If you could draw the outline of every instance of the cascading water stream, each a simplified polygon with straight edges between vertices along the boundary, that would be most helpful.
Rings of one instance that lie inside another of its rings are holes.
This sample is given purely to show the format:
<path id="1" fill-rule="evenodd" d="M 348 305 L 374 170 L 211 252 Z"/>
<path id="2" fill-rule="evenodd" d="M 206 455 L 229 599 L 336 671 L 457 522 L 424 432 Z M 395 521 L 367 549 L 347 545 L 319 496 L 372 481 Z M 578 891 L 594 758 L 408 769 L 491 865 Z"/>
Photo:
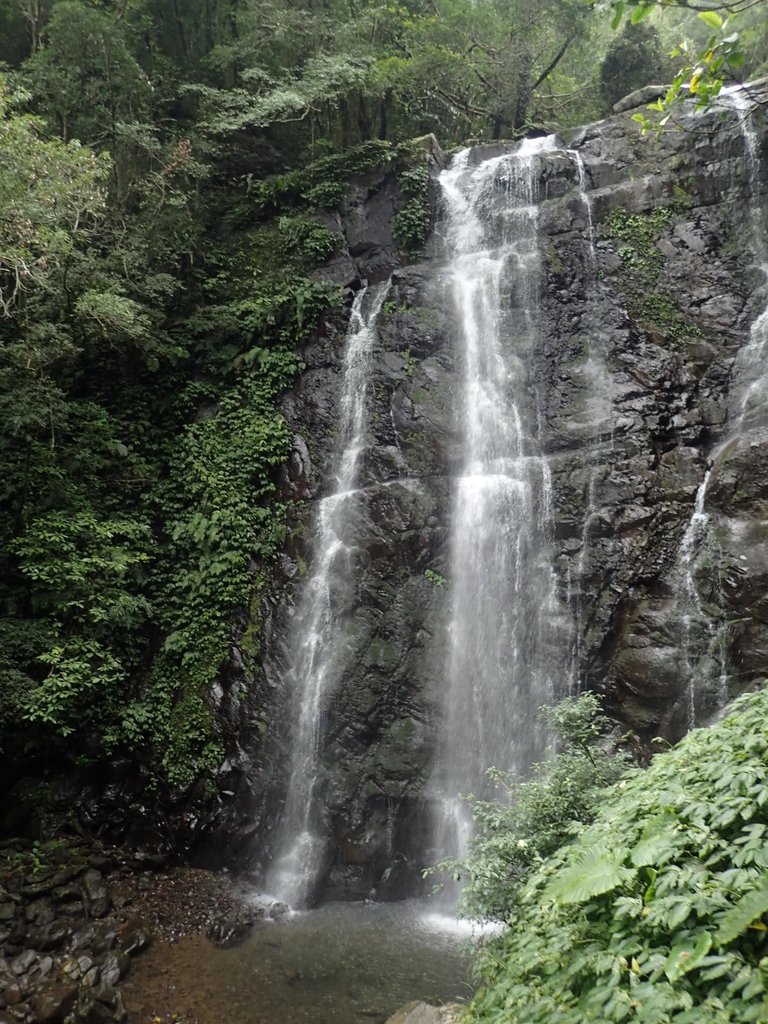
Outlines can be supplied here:
<path id="1" fill-rule="evenodd" d="M 725 638 L 722 626 L 713 619 L 704 606 L 696 580 L 696 572 L 701 553 L 708 540 L 710 532 L 710 517 L 705 509 L 706 495 L 711 473 L 709 469 L 696 493 L 693 513 L 682 539 L 676 570 L 676 597 L 681 609 L 681 651 L 686 679 L 686 724 L 689 729 L 695 726 L 702 708 L 701 693 L 703 683 L 711 683 L 710 711 L 725 704 L 728 692 L 724 644 Z"/>
<path id="2" fill-rule="evenodd" d="M 597 271 L 597 263 L 595 247 L 595 230 L 592 203 L 587 185 L 587 176 L 583 158 L 578 150 L 567 150 L 568 155 L 574 160 L 577 170 L 580 196 L 583 203 L 587 218 L 587 270 L 590 278 L 595 278 Z"/>
<path id="3" fill-rule="evenodd" d="M 751 325 L 749 342 L 736 357 L 732 373 L 737 382 L 729 397 L 729 414 L 736 422 L 739 429 L 764 422 L 768 409 L 768 364 L 765 359 L 768 354 L 768 294 L 767 290 L 764 306 Z M 745 151 L 752 241 L 756 259 L 756 266 L 763 279 L 762 287 L 768 290 L 768 239 L 766 235 L 766 216 L 760 200 L 760 157 L 757 134 L 751 116 L 752 101 L 741 88 L 733 88 L 722 92 L 721 97 L 724 104 L 737 112 Z"/>
<path id="4" fill-rule="evenodd" d="M 681 543 L 676 569 L 676 599 L 681 609 L 681 642 L 684 670 L 687 676 L 687 723 L 689 728 L 697 724 L 700 711 L 710 712 L 724 705 L 728 698 L 728 679 L 726 661 L 726 626 L 711 617 L 702 600 L 697 582 L 697 572 L 701 559 L 709 544 L 711 529 L 710 517 L 705 508 L 707 489 L 712 472 L 709 468 L 695 496 L 693 513 Z M 768 415 L 768 294 L 765 306 L 752 322 L 748 343 L 739 351 L 732 368 L 728 407 L 729 419 L 732 424 L 726 443 L 746 430 L 764 424 Z M 736 112 L 744 147 L 749 203 L 748 215 L 757 268 L 763 279 L 763 287 L 768 287 L 768 256 L 764 228 L 765 218 L 760 201 L 760 161 L 757 135 L 751 120 L 751 100 L 741 87 L 732 87 L 721 92 L 718 102 L 727 109 Z M 711 690 L 710 705 L 702 710 L 700 693 L 706 686 Z"/>
<path id="5" fill-rule="evenodd" d="M 537 232 L 537 175 L 541 155 L 555 147 L 551 138 L 525 141 L 516 151 L 473 166 L 471 150 L 460 153 L 440 178 L 445 209 L 448 287 L 458 321 L 458 339 L 462 367 L 463 465 L 456 486 L 453 520 L 448 680 L 442 698 L 444 711 L 432 783 L 435 813 L 432 838 L 438 856 L 463 856 L 471 829 L 471 816 L 461 795 L 489 796 L 488 767 L 523 771 L 546 752 L 547 738 L 536 714 L 552 698 L 555 685 L 564 683 L 566 645 L 553 642 L 560 612 L 547 548 L 549 472 L 546 460 L 537 452 L 536 416 L 526 364 L 537 335 L 539 260 Z"/>
<path id="6" fill-rule="evenodd" d="M 584 160 L 578 149 L 568 149 L 567 153 L 577 168 L 579 196 L 586 216 L 583 273 L 586 298 L 582 330 L 585 334 L 586 357 L 582 367 L 582 379 L 584 383 L 584 406 L 588 413 L 593 440 L 586 446 L 583 526 L 581 533 L 581 545 L 568 574 L 568 598 L 574 609 L 574 638 L 569 690 L 576 693 L 581 685 L 583 642 L 589 619 L 589 604 L 586 600 L 585 574 L 588 568 L 593 528 L 600 520 L 602 508 L 598 493 L 598 485 L 605 472 L 608 452 L 613 450 L 614 415 L 610 378 L 601 349 L 602 328 L 600 303 L 595 299 L 599 289 L 598 267 L 593 206 Z"/>
<path id="7" fill-rule="evenodd" d="M 293 633 L 294 662 L 290 673 L 292 734 L 290 770 L 285 806 L 276 837 L 276 857 L 268 872 L 266 890 L 293 907 L 303 905 L 311 898 L 313 887 L 324 858 L 325 842 L 315 799 L 320 769 L 324 706 L 343 669 L 344 647 L 342 627 L 334 601 L 334 582 L 349 576 L 350 558 L 354 550 L 354 537 L 349 536 L 360 458 L 366 444 L 366 400 L 377 318 L 390 285 L 382 284 L 359 291 L 352 306 L 344 363 L 340 408 L 339 439 L 335 453 L 335 491 L 318 502 L 314 564 L 300 602 Z"/>

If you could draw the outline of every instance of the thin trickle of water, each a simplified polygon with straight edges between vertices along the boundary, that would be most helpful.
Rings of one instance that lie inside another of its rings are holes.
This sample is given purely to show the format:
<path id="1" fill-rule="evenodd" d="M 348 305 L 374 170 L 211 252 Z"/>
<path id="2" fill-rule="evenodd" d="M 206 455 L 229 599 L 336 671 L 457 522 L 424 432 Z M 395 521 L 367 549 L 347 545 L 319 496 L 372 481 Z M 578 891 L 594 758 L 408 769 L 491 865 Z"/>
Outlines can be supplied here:
<path id="1" fill-rule="evenodd" d="M 292 906 L 300 906 L 308 901 L 323 860 L 325 841 L 315 798 L 320 766 L 324 705 L 335 687 L 343 666 L 343 641 L 334 600 L 334 581 L 347 574 L 355 539 L 349 536 L 350 517 L 353 511 L 360 458 L 366 445 L 367 393 L 376 321 L 389 287 L 384 284 L 362 289 L 354 299 L 347 338 L 340 405 L 339 439 L 335 455 L 335 492 L 319 501 L 315 534 L 314 566 L 301 598 L 293 632 L 294 659 L 289 678 L 292 722 L 290 771 L 285 806 L 276 836 L 276 856 L 267 876 L 266 889 Z"/>
<path id="2" fill-rule="evenodd" d="M 705 509 L 706 492 L 712 471 L 708 469 L 702 482 L 697 491 L 694 503 L 694 510 L 682 540 L 680 549 L 681 579 L 684 590 L 690 597 L 692 602 L 697 609 L 701 610 L 701 604 L 692 571 L 694 562 L 695 554 L 701 543 L 706 537 L 709 525 L 709 516 Z"/>
<path id="3" fill-rule="evenodd" d="M 559 610 L 548 550 L 549 468 L 537 448 L 536 415 L 526 364 L 537 337 L 539 266 L 537 230 L 537 174 L 542 154 L 555 147 L 551 138 L 527 141 L 514 152 L 472 166 L 470 150 L 459 154 L 440 178 L 446 215 L 447 285 L 457 317 L 462 380 L 463 464 L 456 486 L 452 525 L 451 612 L 449 627 L 448 679 L 442 697 L 444 712 L 433 779 L 435 853 L 462 857 L 472 830 L 470 813 L 460 798 L 462 794 L 490 795 L 484 772 L 491 766 L 522 771 L 545 753 L 547 738 L 537 718 L 538 709 L 552 698 L 555 682 L 561 684 L 565 669 L 552 635 Z"/>
<path id="4" fill-rule="evenodd" d="M 577 689 L 579 684 L 578 673 L 581 660 L 582 643 L 586 625 L 586 611 L 583 597 L 585 589 L 584 577 L 590 546 L 590 530 L 600 511 L 600 506 L 596 500 L 596 487 L 598 467 L 593 464 L 589 472 L 585 500 L 585 510 L 579 551 L 575 561 L 574 573 L 576 577 L 575 604 L 574 611 L 575 617 L 574 666 L 572 672 L 572 689 Z"/>
<path id="5" fill-rule="evenodd" d="M 756 102 L 742 86 L 735 85 L 724 88 L 718 96 L 718 104 L 737 113 L 739 120 L 739 126 L 743 139 L 750 201 L 753 208 L 759 205 L 759 176 L 760 168 L 759 139 L 752 118 Z M 765 255 L 765 238 L 754 239 L 760 250 L 758 254 L 760 258 Z"/>
<path id="6" fill-rule="evenodd" d="M 588 567 L 593 525 L 598 519 L 602 508 L 597 491 L 606 452 L 601 438 L 609 436 L 609 450 L 613 449 L 614 416 L 610 374 L 606 366 L 602 346 L 603 328 L 598 295 L 598 266 L 592 196 L 583 157 L 578 149 L 571 149 L 566 152 L 576 165 L 579 196 L 585 212 L 587 224 L 584 261 L 585 307 L 582 328 L 588 353 L 581 370 L 585 399 L 584 404 L 595 443 L 588 446 L 584 469 L 588 475 L 584 498 L 584 517 L 578 554 L 569 566 L 568 597 L 573 606 L 575 623 L 570 688 L 571 692 L 577 692 L 582 686 L 583 641 L 587 625 L 588 611 L 584 598 L 585 592 L 584 573 Z"/>
<path id="7" fill-rule="evenodd" d="M 696 573 L 702 551 L 708 541 L 711 527 L 709 514 L 705 510 L 706 495 L 712 469 L 707 472 L 695 496 L 694 509 L 681 543 L 675 574 L 678 606 L 680 610 L 681 632 L 680 643 L 686 682 L 686 723 L 689 730 L 697 724 L 702 710 L 700 692 L 713 673 L 711 667 L 714 663 L 718 666 L 716 686 L 715 703 L 721 706 L 727 699 L 727 683 L 723 653 L 723 635 L 721 626 L 714 621 L 703 605 L 696 579 Z"/>
<path id="8" fill-rule="evenodd" d="M 768 415 L 768 239 L 766 231 L 766 217 L 760 194 L 760 163 L 759 140 L 752 116 L 754 103 L 746 92 L 738 86 L 723 90 L 719 98 L 720 103 L 727 108 L 735 110 L 744 145 L 752 242 L 755 255 L 755 265 L 762 278 L 762 287 L 765 291 L 763 307 L 751 325 L 749 342 L 739 353 L 734 363 L 732 375 L 735 384 L 729 396 L 729 414 L 741 430 L 746 426 L 762 425 Z"/>
<path id="9" fill-rule="evenodd" d="M 387 805 L 386 828 L 385 832 L 386 840 L 386 851 L 389 859 L 394 854 L 395 846 L 396 806 L 395 802 L 389 795 L 387 798 Z"/>
<path id="10" fill-rule="evenodd" d="M 569 155 L 575 162 L 577 169 L 580 195 L 585 208 L 588 230 L 587 234 L 588 248 L 588 270 L 592 278 L 596 273 L 595 230 L 594 226 L 592 201 L 587 185 L 586 169 L 580 152 L 576 149 L 567 151 Z"/>
<path id="11" fill-rule="evenodd" d="M 700 707 L 702 690 L 708 689 L 716 706 L 723 706 L 728 699 L 727 642 L 727 624 L 713 617 L 702 601 L 697 582 L 697 575 L 703 554 L 711 545 L 711 518 L 706 510 L 706 499 L 711 470 L 708 470 L 696 494 L 693 512 L 680 546 L 675 574 L 675 596 L 680 612 L 682 654 L 687 687 L 686 708 L 688 727 L 698 724 L 701 713 L 710 714 L 712 707 Z M 764 307 L 752 323 L 748 342 L 739 352 L 732 367 L 728 406 L 731 439 L 765 422 L 768 417 L 768 290 Z M 741 87 L 732 87 L 721 91 L 718 104 L 736 113 L 743 142 L 749 202 L 748 214 L 757 269 L 763 279 L 763 287 L 768 289 L 768 256 L 764 227 L 765 218 L 760 199 L 760 161 L 757 135 L 751 116 L 752 102 Z"/>

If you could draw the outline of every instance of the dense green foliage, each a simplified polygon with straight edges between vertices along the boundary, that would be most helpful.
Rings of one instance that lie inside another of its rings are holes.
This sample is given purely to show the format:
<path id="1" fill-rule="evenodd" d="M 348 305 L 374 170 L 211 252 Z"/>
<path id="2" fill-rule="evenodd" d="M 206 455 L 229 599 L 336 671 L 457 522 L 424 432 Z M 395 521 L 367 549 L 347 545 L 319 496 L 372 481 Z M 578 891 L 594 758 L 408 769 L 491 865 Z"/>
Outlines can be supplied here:
<path id="1" fill-rule="evenodd" d="M 83 763 L 120 751 L 133 751 L 167 782 L 186 786 L 222 759 L 207 703 L 210 690 L 226 657 L 237 610 L 247 606 L 281 541 L 285 508 L 274 501 L 275 471 L 288 454 L 288 433 L 275 404 L 296 373 L 295 346 L 337 300 L 335 290 L 305 275 L 335 247 L 332 236 L 318 222 L 299 215 L 259 218 L 199 249 L 217 207 L 215 196 L 203 201 L 199 186 L 209 173 L 196 164 L 183 140 L 159 144 L 150 165 L 128 161 L 120 172 L 121 146 L 99 157 L 79 143 L 48 138 L 45 123 L 18 111 L 25 96 L 6 92 L 0 113 L 4 150 L 0 196 L 0 370 L 3 411 L 0 440 L 4 484 L 0 512 L 1 735 L 11 769 L 22 770 L 39 755 L 60 754 Z M 138 126 L 121 126 L 121 138 L 141 136 Z M 107 32 L 97 11 L 94 32 Z"/>
<path id="2" fill-rule="evenodd" d="M 649 1024 L 689 1024 L 766 1021 L 768 1015 L 768 791 L 764 785 L 768 763 L 768 692 L 743 696 L 723 723 L 691 733 L 674 749 L 658 756 L 646 771 L 637 770 L 604 793 L 594 823 L 582 830 L 577 840 L 544 859 L 525 883 L 503 934 L 489 944 L 482 955 L 481 972 L 484 983 L 466 1014 L 467 1021 L 489 1024 L 581 1024 L 585 1022 L 634 1021 Z"/>
<path id="3" fill-rule="evenodd" d="M 507 772 L 491 769 L 490 775 L 504 795 L 501 801 L 471 801 L 476 830 L 470 841 L 468 857 L 464 863 L 444 862 L 435 870 L 452 872 L 465 883 L 461 897 L 461 908 L 466 915 L 477 919 L 506 921 L 513 913 L 525 881 L 540 864 L 593 819 L 606 788 L 627 773 L 630 762 L 625 754 L 612 750 L 605 740 L 609 724 L 601 712 L 598 697 L 586 692 L 575 698 L 569 698 L 542 712 L 558 750 L 554 756 L 533 767 L 530 778 L 520 779 Z"/>
<path id="4" fill-rule="evenodd" d="M 339 207 L 351 178 L 389 164 L 402 182 L 396 230 L 404 250 L 416 252 L 425 240 L 430 218 L 424 148 L 397 144 L 430 128 L 448 142 L 471 131 L 492 134 L 524 126 L 551 76 L 546 67 L 568 36 L 573 54 L 594 27 L 577 7 L 551 0 L 553 19 L 546 31 L 533 25 L 537 9 L 489 4 L 477 21 L 463 4 L 367 7 L 353 12 L 343 3 L 293 7 L 276 0 L 204 0 L 186 7 L 149 0 L 0 0 L 0 56 L 10 67 L 0 92 L 0 372 L 2 493 L 0 497 L 0 739 L 5 751 L 3 784 L 57 755 L 84 764 L 125 752 L 146 762 L 158 780 L 188 786 L 222 757 L 208 701 L 236 630 L 246 630 L 246 656 L 258 653 L 258 606 L 282 533 L 286 510 L 274 495 L 276 471 L 288 452 L 288 437 L 275 403 L 296 372 L 295 348 L 339 300 L 335 290 L 312 276 L 312 269 L 333 255 L 339 240 L 318 219 L 317 210 Z M 513 65 L 517 92 L 512 106 L 502 83 Z"/>

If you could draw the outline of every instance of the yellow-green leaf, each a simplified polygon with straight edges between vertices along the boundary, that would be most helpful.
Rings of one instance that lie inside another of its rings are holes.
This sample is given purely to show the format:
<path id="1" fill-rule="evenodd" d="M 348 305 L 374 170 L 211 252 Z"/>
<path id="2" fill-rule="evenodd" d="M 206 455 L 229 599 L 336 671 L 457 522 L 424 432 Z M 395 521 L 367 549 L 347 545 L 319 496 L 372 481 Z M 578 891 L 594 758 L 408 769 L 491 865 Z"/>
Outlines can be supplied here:
<path id="1" fill-rule="evenodd" d="M 710 27 L 718 31 L 723 27 L 723 18 L 715 11 L 703 11 L 698 13 L 698 17 Z"/>

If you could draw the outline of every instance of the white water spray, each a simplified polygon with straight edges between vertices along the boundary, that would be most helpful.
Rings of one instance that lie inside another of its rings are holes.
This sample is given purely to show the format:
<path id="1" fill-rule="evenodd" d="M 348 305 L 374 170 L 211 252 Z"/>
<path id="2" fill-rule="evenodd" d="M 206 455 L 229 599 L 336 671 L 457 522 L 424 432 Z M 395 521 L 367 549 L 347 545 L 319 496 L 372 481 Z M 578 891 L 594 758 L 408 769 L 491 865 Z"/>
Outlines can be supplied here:
<path id="1" fill-rule="evenodd" d="M 442 696 L 444 712 L 432 785 L 435 810 L 433 841 L 437 854 L 462 857 L 472 830 L 471 817 L 461 795 L 489 796 L 490 788 L 484 774 L 490 766 L 523 771 L 546 753 L 547 738 L 537 713 L 564 680 L 567 644 L 554 641 L 562 622 L 548 548 L 549 469 L 537 446 L 535 405 L 528 376 L 529 357 L 538 335 L 538 287 L 540 264 L 537 233 L 537 180 L 541 155 L 554 148 L 554 138 L 525 141 L 516 151 L 473 166 L 471 150 L 460 153 L 440 178 L 447 218 L 448 288 L 455 311 L 462 372 L 463 466 L 457 481 L 453 517 L 448 676 Z"/>

